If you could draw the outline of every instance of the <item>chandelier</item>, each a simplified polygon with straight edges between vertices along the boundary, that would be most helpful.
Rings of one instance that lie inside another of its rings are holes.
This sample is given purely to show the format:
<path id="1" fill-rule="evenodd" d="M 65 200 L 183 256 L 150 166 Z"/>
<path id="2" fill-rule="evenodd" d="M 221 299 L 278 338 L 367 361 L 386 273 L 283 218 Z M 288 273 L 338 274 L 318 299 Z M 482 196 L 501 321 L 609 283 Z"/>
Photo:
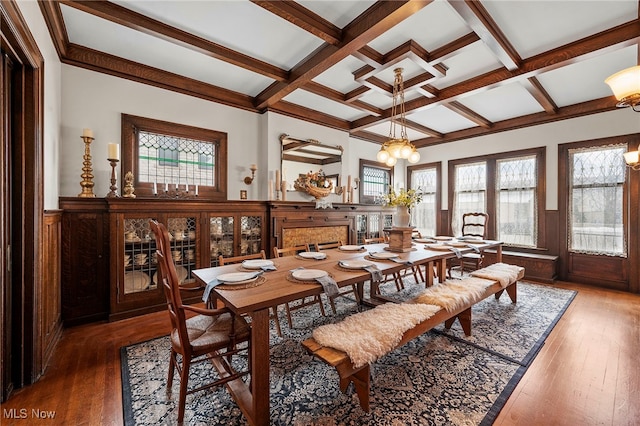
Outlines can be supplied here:
<path id="1" fill-rule="evenodd" d="M 385 141 L 377 155 L 377 160 L 384 163 L 389 166 L 395 165 L 398 159 L 407 159 L 409 163 L 417 163 L 420 159 L 420 155 L 413 144 L 411 144 L 407 136 L 405 112 L 404 91 L 402 72 L 403 68 L 397 68 L 394 70 L 395 76 L 393 90 L 393 100 L 389 136 L 389 140 Z M 400 138 L 396 137 L 396 128 L 400 127 Z M 395 118 L 399 115 L 399 119 Z"/>

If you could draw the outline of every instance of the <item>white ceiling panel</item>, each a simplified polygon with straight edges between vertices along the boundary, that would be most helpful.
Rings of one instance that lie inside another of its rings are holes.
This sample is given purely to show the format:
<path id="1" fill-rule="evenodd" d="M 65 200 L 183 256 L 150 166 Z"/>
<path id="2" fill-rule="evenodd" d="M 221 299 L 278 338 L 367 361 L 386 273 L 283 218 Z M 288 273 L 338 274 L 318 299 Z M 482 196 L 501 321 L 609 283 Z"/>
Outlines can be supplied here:
<path id="1" fill-rule="evenodd" d="M 623 69 L 637 65 L 637 47 L 633 46 L 616 51 L 546 73 L 538 77 L 540 81 L 559 107 L 570 105 L 604 97 L 611 96 L 611 89 L 603 82 L 607 77 Z"/>
<path id="2" fill-rule="evenodd" d="M 461 130 L 478 126 L 476 124 L 456 113 L 442 106 L 438 106 L 422 111 L 408 114 L 407 119 L 442 133 L 444 133 Z"/>
<path id="3" fill-rule="evenodd" d="M 388 137 L 390 132 L 390 124 L 387 120 L 387 122 L 377 124 L 366 129 L 367 132 L 373 133 L 384 137 Z M 426 136 L 423 134 L 407 127 L 407 135 L 410 141 L 424 138 Z M 395 136 L 399 138 L 400 136 L 400 131 L 399 127 L 396 127 L 396 132 Z"/>
<path id="4" fill-rule="evenodd" d="M 375 3 L 375 0 L 344 0 L 338 1 L 316 0 L 303 0 L 298 2 L 306 8 L 312 11 L 318 15 L 329 21 L 339 28 L 343 28 L 349 23 Z"/>
<path id="5" fill-rule="evenodd" d="M 356 82 L 353 76 L 353 72 L 362 67 L 364 63 L 352 56 L 349 56 L 312 80 L 316 81 L 315 82 L 339 91 L 345 93 L 360 87 L 360 83 Z"/>
<path id="6" fill-rule="evenodd" d="M 322 40 L 262 8 L 247 1 L 164 1 L 117 0 L 118 4 L 211 41 L 284 69 L 290 69 L 307 56 L 309 52 L 314 50 L 323 44 Z"/>
<path id="7" fill-rule="evenodd" d="M 480 92 L 460 100 L 461 103 L 490 121 L 495 122 L 512 118 L 523 115 L 527 115 L 543 111 L 545 110 L 522 85 L 518 83 L 512 83 L 489 90 Z"/>
<path id="8" fill-rule="evenodd" d="M 482 1 L 483 5 L 522 58 L 527 58 L 581 39 L 632 20 L 638 18 L 638 0 L 592 0 L 588 1 L 562 0 L 546 1 L 534 0 L 532 1 Z"/>
<path id="9" fill-rule="evenodd" d="M 305 107 L 320 111 L 326 114 L 339 118 L 352 121 L 362 117 L 366 114 L 357 109 L 325 98 L 304 90 L 295 90 L 284 98 L 285 101 L 290 102 Z"/>
<path id="10" fill-rule="evenodd" d="M 459 50 L 457 54 L 447 60 L 442 62 L 448 69 L 445 77 L 437 78 L 431 85 L 439 89 L 453 85 L 493 70 L 501 68 L 502 64 L 498 61 L 493 53 L 481 42 L 475 42 Z"/>
<path id="11" fill-rule="evenodd" d="M 405 20 L 371 42 L 369 46 L 381 53 L 385 54 L 409 40 L 413 40 L 428 51 L 441 47 L 450 41 L 461 37 L 470 32 L 469 28 L 450 7 L 443 2 L 435 1 L 430 4 L 409 18 Z"/>

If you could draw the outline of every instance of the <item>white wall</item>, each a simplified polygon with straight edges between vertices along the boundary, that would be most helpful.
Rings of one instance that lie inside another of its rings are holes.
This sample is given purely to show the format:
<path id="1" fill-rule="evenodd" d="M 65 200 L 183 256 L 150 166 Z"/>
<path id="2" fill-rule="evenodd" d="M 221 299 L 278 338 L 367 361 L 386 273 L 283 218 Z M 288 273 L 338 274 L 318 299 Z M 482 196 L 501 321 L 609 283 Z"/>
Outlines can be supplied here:
<path id="1" fill-rule="evenodd" d="M 546 147 L 546 210 L 557 210 L 558 182 L 558 145 L 571 142 L 601 138 L 620 135 L 640 133 L 640 114 L 634 112 L 629 108 L 598 114 L 505 132 L 498 133 L 421 149 L 421 163 L 442 161 L 442 208 L 446 210 L 448 203 L 448 161 L 456 159 L 544 146 Z"/>
<path id="2" fill-rule="evenodd" d="M 32 34 L 44 61 L 43 132 L 42 136 L 43 148 L 43 174 L 44 178 L 43 197 L 43 209 L 58 209 L 59 179 L 59 159 L 58 155 L 60 142 L 61 102 L 61 64 L 54 46 L 52 42 L 38 4 L 30 1 L 31 2 L 16 2 Z"/>

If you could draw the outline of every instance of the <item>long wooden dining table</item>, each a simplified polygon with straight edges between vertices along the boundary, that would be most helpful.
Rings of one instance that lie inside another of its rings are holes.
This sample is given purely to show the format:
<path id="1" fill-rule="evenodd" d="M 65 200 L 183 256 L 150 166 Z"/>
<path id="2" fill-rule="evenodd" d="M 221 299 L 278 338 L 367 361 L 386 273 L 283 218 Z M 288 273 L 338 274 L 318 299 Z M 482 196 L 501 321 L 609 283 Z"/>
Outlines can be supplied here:
<path id="1" fill-rule="evenodd" d="M 239 379 L 226 384 L 228 390 L 251 425 L 268 425 L 270 421 L 270 358 L 269 308 L 310 296 L 321 294 L 324 288 L 318 283 L 290 280 L 291 270 L 302 267 L 306 269 L 318 269 L 327 271 L 339 287 L 356 284 L 361 295 L 364 283 L 371 279 L 371 273 L 363 269 L 345 269 L 337 264 L 342 260 L 347 261 L 367 258 L 384 274 L 399 272 L 412 266 L 387 260 L 373 260 L 368 256 L 368 252 L 380 252 L 388 248 L 386 244 L 363 245 L 364 249 L 359 251 L 346 251 L 335 249 L 322 251 L 328 255 L 323 260 L 305 259 L 298 256 L 290 256 L 272 259 L 276 270 L 266 272 L 262 275 L 265 279 L 263 284 L 254 287 L 238 289 L 224 289 L 219 286 L 213 288 L 211 296 L 223 304 L 236 314 L 249 316 L 251 320 L 251 342 L 249 354 L 252 368 L 251 379 L 248 384 Z M 428 249 L 424 244 L 416 243 L 411 251 L 399 253 L 399 260 L 408 261 L 418 267 L 424 267 L 426 286 L 433 285 L 435 265 L 439 277 L 446 277 L 446 260 L 457 256 L 454 252 Z M 203 288 L 221 274 L 240 271 L 242 267 L 238 264 L 192 270 L 193 275 Z M 501 261 L 502 243 L 497 241 L 487 241 L 483 244 L 475 246 L 482 250 L 493 248 L 497 251 L 497 262 Z M 472 248 L 459 248 L 462 253 L 472 252 Z M 370 294 L 368 299 L 376 299 L 378 295 Z"/>

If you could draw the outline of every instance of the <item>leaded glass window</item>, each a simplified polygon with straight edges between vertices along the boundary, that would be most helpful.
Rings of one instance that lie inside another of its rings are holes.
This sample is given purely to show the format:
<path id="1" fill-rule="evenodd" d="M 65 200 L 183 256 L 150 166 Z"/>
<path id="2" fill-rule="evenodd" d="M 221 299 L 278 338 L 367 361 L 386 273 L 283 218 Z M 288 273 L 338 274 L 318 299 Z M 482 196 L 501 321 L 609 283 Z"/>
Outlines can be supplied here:
<path id="1" fill-rule="evenodd" d="M 496 197 L 496 214 L 497 238 L 507 244 L 518 246 L 536 247 L 537 241 L 537 199 L 536 195 L 537 179 L 537 167 L 535 154 L 523 157 L 497 160 Z"/>
<path id="2" fill-rule="evenodd" d="M 623 144 L 608 146 L 569 150 L 570 185 L 569 192 L 569 250 L 576 253 L 601 254 L 627 257 L 627 252 L 623 222 L 624 200 L 623 186 L 626 178 L 626 170 L 623 155 L 627 147 Z"/>
<path id="3" fill-rule="evenodd" d="M 469 164 L 455 165 L 454 195 L 453 206 L 452 229 L 453 235 L 459 235 L 461 231 L 462 221 L 462 214 L 470 212 L 481 212 L 486 213 L 486 177 L 487 173 L 486 168 L 486 162 L 478 162 Z"/>
<path id="4" fill-rule="evenodd" d="M 388 190 L 388 189 L 391 184 L 391 173 L 390 169 L 382 167 L 378 167 L 371 165 L 361 165 L 361 198 L 360 202 L 372 204 L 377 202 Z"/>
<path id="5" fill-rule="evenodd" d="M 171 185 L 216 186 L 214 170 L 216 164 L 215 160 L 216 142 L 203 141 L 166 135 L 145 131 L 138 131 L 138 177 L 141 182 L 154 182 L 161 186 L 165 184 Z"/>
<path id="6" fill-rule="evenodd" d="M 419 191 L 423 194 L 421 202 L 411 211 L 411 215 L 412 225 L 423 235 L 428 236 L 432 236 L 436 235 L 437 209 L 437 186 L 438 182 L 437 173 L 437 169 L 435 167 L 416 170 L 411 171 L 411 188 Z"/>

